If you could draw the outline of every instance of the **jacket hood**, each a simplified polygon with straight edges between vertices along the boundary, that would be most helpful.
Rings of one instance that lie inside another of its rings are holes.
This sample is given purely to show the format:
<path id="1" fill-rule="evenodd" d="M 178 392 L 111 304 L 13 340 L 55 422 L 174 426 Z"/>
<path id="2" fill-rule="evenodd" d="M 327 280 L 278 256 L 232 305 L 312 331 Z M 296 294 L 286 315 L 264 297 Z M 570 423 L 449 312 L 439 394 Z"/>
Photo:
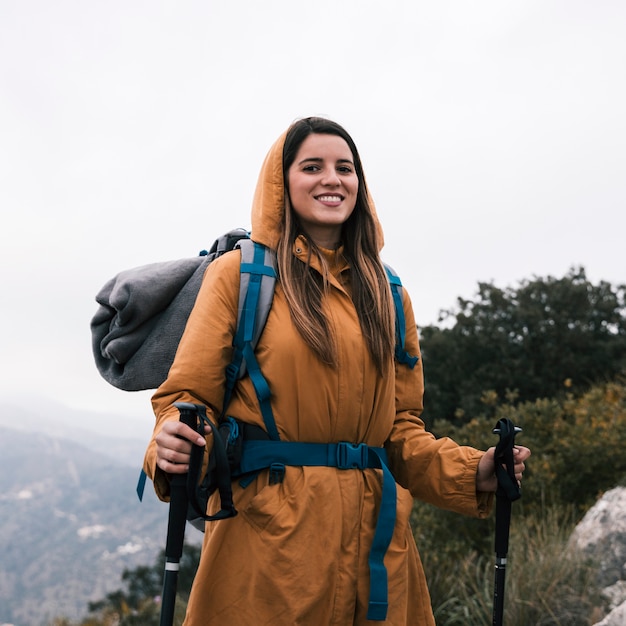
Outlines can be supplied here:
<path id="1" fill-rule="evenodd" d="M 286 205 L 285 199 L 286 193 L 283 175 L 283 149 L 288 129 L 278 138 L 270 149 L 261 168 L 253 200 L 251 216 L 251 239 L 272 249 L 276 249 L 279 241 L 280 232 L 283 227 L 283 218 Z M 365 179 L 359 181 L 359 185 L 364 185 L 378 233 L 378 250 L 382 249 L 384 242 L 382 229 L 377 216 L 375 206 L 367 188 Z"/>

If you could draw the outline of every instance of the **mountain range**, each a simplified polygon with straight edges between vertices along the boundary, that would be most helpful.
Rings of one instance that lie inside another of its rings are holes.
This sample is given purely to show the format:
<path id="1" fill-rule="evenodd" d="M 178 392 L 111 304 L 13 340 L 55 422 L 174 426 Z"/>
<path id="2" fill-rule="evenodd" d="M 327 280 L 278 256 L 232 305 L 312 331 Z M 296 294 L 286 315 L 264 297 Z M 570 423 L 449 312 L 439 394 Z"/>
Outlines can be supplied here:
<path id="1" fill-rule="evenodd" d="M 86 615 L 89 602 L 102 599 L 110 592 L 122 588 L 121 575 L 123 571 L 141 565 L 153 565 L 165 544 L 168 507 L 157 500 L 148 481 L 143 502 L 139 502 L 135 489 L 152 424 L 138 424 L 136 419 L 74 410 L 40 399 L 25 403 L 0 400 L 0 625 L 27 626 L 47 626 L 56 616 L 77 620 Z M 190 527 L 187 540 L 199 542 L 201 534 Z"/>

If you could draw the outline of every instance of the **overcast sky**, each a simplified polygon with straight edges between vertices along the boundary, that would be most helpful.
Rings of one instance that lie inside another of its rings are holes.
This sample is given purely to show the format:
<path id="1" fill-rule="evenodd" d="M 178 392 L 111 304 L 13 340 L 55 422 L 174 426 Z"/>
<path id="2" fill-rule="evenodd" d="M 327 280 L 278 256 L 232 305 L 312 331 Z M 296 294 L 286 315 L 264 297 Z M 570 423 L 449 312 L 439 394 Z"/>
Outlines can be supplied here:
<path id="1" fill-rule="evenodd" d="M 626 3 L 621 0 L 456 0 L 356 0 L 304 2 L 289 0 L 136 1 L 0 0 L 0 227 L 2 346 L 0 361 L 0 394 L 31 399 L 36 394 L 78 408 L 88 407 L 152 421 L 148 392 L 131 394 L 114 389 L 98 375 L 91 353 L 89 322 L 96 309 L 94 297 L 104 283 L 120 270 L 156 261 L 194 256 L 229 228 L 248 225 L 251 198 L 263 157 L 274 140 L 294 119 L 312 114 L 329 116 L 344 125 L 355 138 L 385 232 L 384 259 L 397 270 L 411 294 L 419 325 L 436 323 L 439 310 L 453 307 L 458 296 L 472 297 L 483 280 L 505 288 L 535 276 L 564 276 L 573 265 L 583 265 L 592 281 L 626 282 L 623 247 L 626 227 Z"/>

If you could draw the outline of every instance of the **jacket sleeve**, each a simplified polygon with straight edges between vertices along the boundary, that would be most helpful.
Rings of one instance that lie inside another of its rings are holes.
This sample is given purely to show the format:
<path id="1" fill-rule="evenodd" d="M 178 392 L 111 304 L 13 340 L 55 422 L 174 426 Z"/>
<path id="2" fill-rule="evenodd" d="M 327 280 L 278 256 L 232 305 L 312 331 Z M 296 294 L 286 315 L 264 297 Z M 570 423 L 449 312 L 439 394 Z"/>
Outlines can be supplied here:
<path id="1" fill-rule="evenodd" d="M 409 490 L 414 497 L 444 509 L 475 517 L 486 517 L 491 509 L 493 494 L 476 492 L 476 474 L 479 461 L 484 453 L 469 446 L 461 446 L 448 438 L 436 438 L 426 430 L 420 416 L 423 409 L 424 382 L 423 369 L 416 324 L 410 298 L 403 288 L 404 309 L 406 322 L 406 348 L 410 355 L 419 356 L 418 362 L 412 370 L 407 365 L 396 363 L 396 414 L 391 433 L 386 444 L 392 471 L 398 483 Z"/>
<path id="2" fill-rule="evenodd" d="M 156 464 L 156 447 L 155 438 L 166 420 L 179 420 L 179 410 L 174 406 L 174 402 L 188 402 L 206 405 L 208 417 L 216 422 L 222 406 L 225 386 L 225 370 L 232 358 L 232 341 L 236 326 L 238 302 L 240 265 L 240 252 L 231 252 L 213 261 L 208 267 L 167 377 L 151 398 L 156 419 L 155 428 L 144 458 L 144 471 L 152 479 L 157 496 L 163 500 L 169 499 L 169 478 Z M 210 449 L 210 441 L 207 439 L 207 453 Z"/>

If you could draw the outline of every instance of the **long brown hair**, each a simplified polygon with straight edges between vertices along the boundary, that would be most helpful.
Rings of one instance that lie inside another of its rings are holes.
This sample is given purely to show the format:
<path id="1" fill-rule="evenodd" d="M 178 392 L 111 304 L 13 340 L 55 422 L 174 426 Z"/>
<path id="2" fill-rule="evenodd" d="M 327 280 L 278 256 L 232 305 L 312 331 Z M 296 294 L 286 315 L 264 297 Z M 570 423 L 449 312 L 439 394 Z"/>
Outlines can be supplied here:
<path id="1" fill-rule="evenodd" d="M 293 255 L 293 244 L 299 235 L 307 235 L 290 206 L 287 174 L 303 141 L 311 134 L 326 134 L 338 136 L 345 140 L 351 150 L 359 183 L 355 208 L 342 228 L 343 253 L 350 266 L 351 295 L 369 351 L 380 374 L 384 374 L 392 362 L 395 338 L 393 305 L 387 276 L 379 255 L 377 225 L 366 189 L 362 165 L 355 143 L 345 129 L 338 124 L 327 119 L 311 117 L 296 121 L 287 132 L 283 150 L 283 175 L 286 193 L 285 198 L 284 225 L 277 247 L 277 259 L 279 278 L 289 306 L 294 324 L 305 341 L 325 363 L 336 366 L 337 362 L 336 344 L 332 327 L 324 313 L 322 303 L 324 294 L 329 289 L 328 276 L 329 269 L 323 256 L 311 238 L 307 237 L 310 254 L 314 254 L 321 260 L 322 276 Z"/>

